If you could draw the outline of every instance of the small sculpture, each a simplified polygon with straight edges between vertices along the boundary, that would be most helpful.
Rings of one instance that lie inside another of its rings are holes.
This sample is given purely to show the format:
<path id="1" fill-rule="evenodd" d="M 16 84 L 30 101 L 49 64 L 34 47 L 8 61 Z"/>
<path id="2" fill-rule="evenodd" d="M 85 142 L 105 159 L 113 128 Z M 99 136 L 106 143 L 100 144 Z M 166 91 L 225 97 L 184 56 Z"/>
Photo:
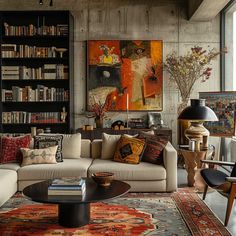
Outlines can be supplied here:
<path id="1" fill-rule="evenodd" d="M 64 124 L 65 123 L 67 115 L 67 113 L 65 107 L 62 108 L 61 116 L 61 120 Z"/>

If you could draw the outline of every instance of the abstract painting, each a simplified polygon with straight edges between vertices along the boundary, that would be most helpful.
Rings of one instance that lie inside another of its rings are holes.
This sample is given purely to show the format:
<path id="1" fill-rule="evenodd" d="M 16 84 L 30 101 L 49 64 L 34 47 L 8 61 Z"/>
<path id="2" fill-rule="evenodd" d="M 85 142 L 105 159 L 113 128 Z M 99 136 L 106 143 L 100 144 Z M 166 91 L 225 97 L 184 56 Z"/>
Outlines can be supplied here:
<path id="1" fill-rule="evenodd" d="M 235 136 L 235 123 L 236 97 L 236 92 L 227 91 L 225 92 L 200 92 L 198 97 L 206 100 L 206 105 L 212 109 L 216 114 L 219 120 L 220 121 L 214 122 L 207 122 L 204 124 L 209 131 L 212 136 L 216 136 L 229 137 Z"/>
<path id="2" fill-rule="evenodd" d="M 126 111 L 155 110 L 159 111 L 163 109 L 163 82 L 162 63 L 163 57 L 162 55 L 163 45 L 162 41 L 157 40 L 153 41 L 141 40 L 95 40 L 91 41 L 88 41 L 88 65 L 87 88 L 87 100 L 88 107 L 95 103 L 104 104 L 107 100 L 108 94 L 109 96 L 111 106 L 109 110 L 118 111 Z"/>

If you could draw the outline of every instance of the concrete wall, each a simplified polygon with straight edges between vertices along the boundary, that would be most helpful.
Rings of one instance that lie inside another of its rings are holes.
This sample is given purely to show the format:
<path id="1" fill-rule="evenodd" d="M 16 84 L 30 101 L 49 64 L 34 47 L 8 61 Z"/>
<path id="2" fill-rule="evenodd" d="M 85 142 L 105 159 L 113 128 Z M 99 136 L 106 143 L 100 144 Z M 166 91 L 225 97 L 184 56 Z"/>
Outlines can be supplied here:
<path id="1" fill-rule="evenodd" d="M 191 22 L 187 21 L 187 7 L 183 5 L 183 1 L 165 0 L 148 1 L 142 0 L 97 0 L 91 1 L 81 0 L 54 0 L 54 7 L 48 7 L 49 0 L 47 0 L 43 6 L 40 7 L 37 0 L 26 0 L 18 1 L 12 0 L 6 1 L 0 0 L 0 9 L 3 10 L 70 10 L 74 16 L 75 22 L 75 40 L 74 44 L 75 56 L 75 69 L 74 73 L 75 85 L 74 89 L 75 97 L 75 127 L 78 128 L 89 121 L 84 117 L 86 90 L 86 40 L 97 39 L 156 39 L 163 40 L 164 44 L 164 60 L 168 53 L 174 50 L 182 54 L 189 50 L 192 46 L 197 45 L 207 48 L 215 48 L 219 49 L 220 35 L 220 20 L 219 16 L 208 22 Z M 172 128 L 174 145 L 177 141 L 177 129 L 176 125 L 177 117 L 177 106 L 180 101 L 179 93 L 175 85 L 169 80 L 168 75 L 164 71 L 164 107 L 162 115 L 165 124 Z M 196 82 L 191 98 L 198 98 L 198 91 L 218 91 L 220 88 L 220 75 L 219 58 L 212 63 L 213 69 L 213 74 L 209 81 L 204 83 Z M 109 113 L 110 119 L 126 119 L 126 113 Z M 130 112 L 129 116 L 134 117 L 145 116 L 146 112 L 134 113 Z"/>

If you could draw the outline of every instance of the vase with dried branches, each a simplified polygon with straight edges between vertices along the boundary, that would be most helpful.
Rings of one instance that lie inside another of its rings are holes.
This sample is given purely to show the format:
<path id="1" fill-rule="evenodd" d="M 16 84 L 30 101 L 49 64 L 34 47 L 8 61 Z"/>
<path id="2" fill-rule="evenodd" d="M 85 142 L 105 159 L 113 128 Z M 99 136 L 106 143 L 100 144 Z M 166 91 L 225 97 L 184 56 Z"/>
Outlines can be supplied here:
<path id="1" fill-rule="evenodd" d="M 190 97 L 194 85 L 197 80 L 201 80 L 202 83 L 206 81 L 211 77 L 212 68 L 209 66 L 212 60 L 218 56 L 221 52 L 212 49 L 208 51 L 203 49 L 203 47 L 195 46 L 186 54 L 182 56 L 178 56 L 176 52 L 172 52 L 171 54 L 167 55 L 164 67 L 170 76 L 170 80 L 175 82 L 180 92 L 181 97 L 182 101 L 178 108 L 178 115 L 186 107 Z M 227 52 L 224 48 L 223 53 Z"/>
<path id="2" fill-rule="evenodd" d="M 94 97 L 94 103 L 90 105 L 89 110 L 89 111 L 94 112 L 95 116 L 96 127 L 99 128 L 103 128 L 103 119 L 105 115 L 105 113 L 111 109 L 112 105 L 112 101 L 111 94 L 108 94 L 106 98 L 104 103 L 100 102 L 102 101 L 97 101 Z"/>

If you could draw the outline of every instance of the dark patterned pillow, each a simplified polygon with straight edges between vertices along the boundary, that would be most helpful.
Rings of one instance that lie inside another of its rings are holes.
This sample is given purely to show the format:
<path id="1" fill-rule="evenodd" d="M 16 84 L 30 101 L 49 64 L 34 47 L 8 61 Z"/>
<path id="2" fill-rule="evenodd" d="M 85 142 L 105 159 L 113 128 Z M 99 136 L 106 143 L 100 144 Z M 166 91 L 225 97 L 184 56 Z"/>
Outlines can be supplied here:
<path id="1" fill-rule="evenodd" d="M 62 145 L 63 135 L 39 135 L 34 137 L 34 149 L 41 149 L 50 147 L 54 146 L 58 146 L 56 154 L 56 161 L 59 162 L 63 162 L 62 149 Z"/>
<path id="2" fill-rule="evenodd" d="M 145 134 L 143 133 L 139 135 L 138 138 L 142 138 L 140 139 L 146 138 L 146 146 L 143 153 L 142 157 L 142 161 L 151 163 L 156 164 L 163 164 L 163 150 L 168 142 L 168 137 L 164 136 L 160 136 Z"/>
<path id="3" fill-rule="evenodd" d="M 132 138 L 125 135 L 122 135 L 119 141 L 118 142 L 114 156 L 113 160 L 119 162 L 133 164 L 139 164 L 145 145 L 145 139 L 143 140 L 135 138 Z"/>

